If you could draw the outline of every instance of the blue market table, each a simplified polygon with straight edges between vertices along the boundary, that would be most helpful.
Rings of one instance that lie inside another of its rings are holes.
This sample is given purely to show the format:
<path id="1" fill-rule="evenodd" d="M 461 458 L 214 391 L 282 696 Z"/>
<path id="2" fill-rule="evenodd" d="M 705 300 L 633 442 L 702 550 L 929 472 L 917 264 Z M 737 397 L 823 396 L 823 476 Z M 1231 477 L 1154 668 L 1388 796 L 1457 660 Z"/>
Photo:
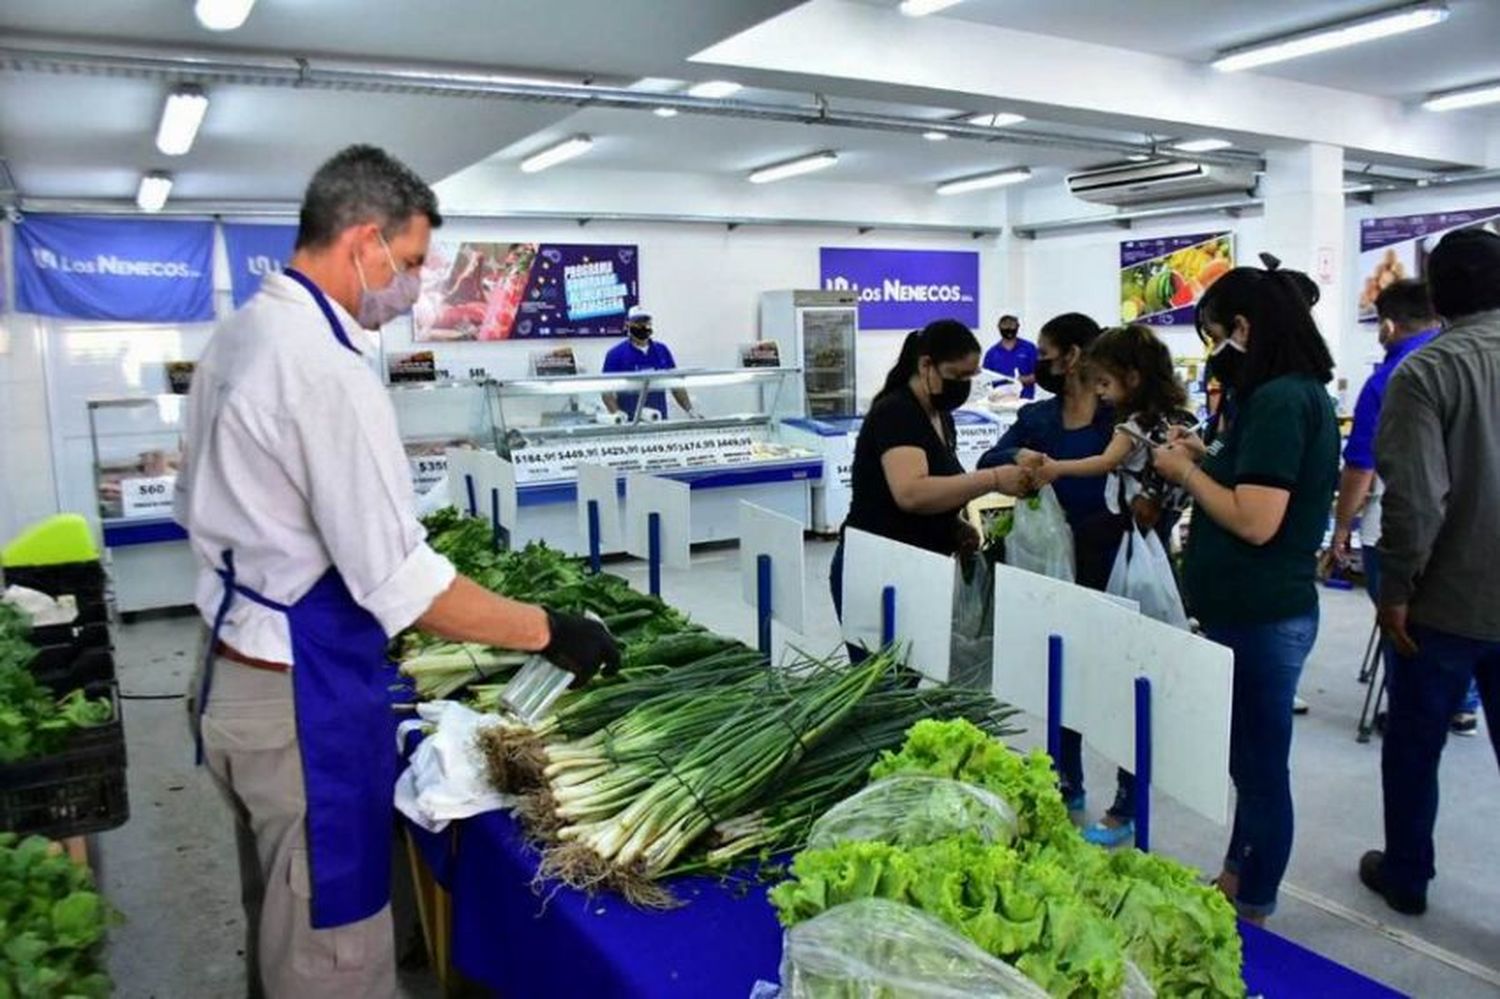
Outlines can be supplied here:
<path id="1" fill-rule="evenodd" d="M 545 886 L 539 894 L 532 885 L 538 861 L 515 820 L 503 813 L 489 813 L 455 824 L 442 834 L 430 834 L 408 826 L 433 876 L 451 893 L 451 954 L 454 967 L 467 978 L 510 999 L 564 996 L 743 999 L 757 980 L 777 982 L 782 943 L 780 929 L 762 884 L 693 877 L 674 882 L 674 890 L 688 905 L 665 912 L 643 912 L 608 894 L 591 898 L 576 891 Z M 1401 994 L 1268 931 L 1242 924 L 1246 982 L 1250 995 L 1269 997 L 1393 997 Z"/>

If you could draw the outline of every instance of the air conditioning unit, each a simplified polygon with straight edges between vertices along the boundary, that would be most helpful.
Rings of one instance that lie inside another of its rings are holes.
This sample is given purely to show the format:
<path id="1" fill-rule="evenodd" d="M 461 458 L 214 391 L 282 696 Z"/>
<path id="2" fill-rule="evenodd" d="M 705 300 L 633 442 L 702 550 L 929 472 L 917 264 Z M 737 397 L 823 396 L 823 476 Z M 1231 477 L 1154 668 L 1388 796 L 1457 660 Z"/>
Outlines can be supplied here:
<path id="1" fill-rule="evenodd" d="M 1066 180 L 1071 194 L 1086 201 L 1116 206 L 1130 206 L 1155 202 L 1216 195 L 1249 193 L 1255 186 L 1255 171 L 1249 166 L 1223 166 L 1176 160 L 1152 160 L 1143 162 L 1128 162 L 1069 175 Z"/>

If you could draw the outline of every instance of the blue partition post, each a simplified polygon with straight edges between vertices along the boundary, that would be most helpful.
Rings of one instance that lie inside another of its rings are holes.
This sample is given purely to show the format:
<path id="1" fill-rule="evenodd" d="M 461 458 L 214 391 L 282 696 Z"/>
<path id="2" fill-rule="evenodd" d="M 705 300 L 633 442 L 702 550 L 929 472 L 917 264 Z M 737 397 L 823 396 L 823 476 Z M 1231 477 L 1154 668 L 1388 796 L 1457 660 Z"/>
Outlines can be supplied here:
<path id="1" fill-rule="evenodd" d="M 466 487 L 469 516 L 473 517 L 477 516 L 477 502 L 475 482 L 472 474 L 465 473 L 465 483 Z"/>
<path id="2" fill-rule="evenodd" d="M 1143 851 L 1150 851 L 1152 761 L 1151 714 L 1151 681 L 1146 677 L 1137 677 L 1134 683 L 1135 703 L 1135 771 L 1135 846 Z"/>
<path id="3" fill-rule="evenodd" d="M 602 569 L 601 550 L 601 531 L 600 510 L 598 500 L 587 500 L 587 520 L 589 561 L 591 572 L 598 574 Z"/>
<path id="4" fill-rule="evenodd" d="M 501 525 L 499 516 L 500 502 L 500 490 L 492 487 L 491 494 L 490 515 L 492 523 L 492 546 L 494 551 L 510 550 L 510 537 L 509 530 Z"/>
<path id="5" fill-rule="evenodd" d="M 881 648 L 889 648 L 895 642 L 895 623 L 896 593 L 894 585 L 888 585 L 882 588 L 881 597 Z"/>
<path id="6" fill-rule="evenodd" d="M 757 554 L 757 627 L 758 645 L 761 653 L 769 659 L 772 651 L 772 560 L 768 553 Z"/>
<path id="7" fill-rule="evenodd" d="M 1062 730 L 1063 684 L 1063 640 L 1061 635 L 1051 634 L 1048 641 L 1047 728 L 1046 736 L 1047 752 L 1057 766 L 1060 762 Z"/>
<path id="8" fill-rule="evenodd" d="M 659 597 L 661 592 L 661 554 L 660 513 L 651 511 L 648 515 L 648 551 L 649 591 L 651 595 Z"/>

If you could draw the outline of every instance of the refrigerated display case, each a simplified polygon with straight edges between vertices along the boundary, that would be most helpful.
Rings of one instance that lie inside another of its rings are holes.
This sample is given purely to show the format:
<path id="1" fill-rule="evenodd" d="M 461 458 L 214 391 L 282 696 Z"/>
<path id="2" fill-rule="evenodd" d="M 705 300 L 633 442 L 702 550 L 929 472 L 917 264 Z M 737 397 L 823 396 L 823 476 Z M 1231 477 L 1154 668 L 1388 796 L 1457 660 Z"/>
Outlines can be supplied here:
<path id="1" fill-rule="evenodd" d="M 406 454 L 415 492 L 420 496 L 447 479 L 447 451 L 451 448 L 496 448 L 495 422 L 488 384 L 484 379 L 418 383 L 393 383 L 388 386 L 398 428 Z"/>
<path id="2" fill-rule="evenodd" d="M 802 368 L 797 387 L 802 411 L 789 415 L 817 418 L 854 416 L 857 412 L 856 354 L 858 329 L 857 299 L 853 292 L 841 291 L 792 290 L 763 293 L 760 308 L 761 339 L 777 342 L 782 358 L 791 358 Z"/>

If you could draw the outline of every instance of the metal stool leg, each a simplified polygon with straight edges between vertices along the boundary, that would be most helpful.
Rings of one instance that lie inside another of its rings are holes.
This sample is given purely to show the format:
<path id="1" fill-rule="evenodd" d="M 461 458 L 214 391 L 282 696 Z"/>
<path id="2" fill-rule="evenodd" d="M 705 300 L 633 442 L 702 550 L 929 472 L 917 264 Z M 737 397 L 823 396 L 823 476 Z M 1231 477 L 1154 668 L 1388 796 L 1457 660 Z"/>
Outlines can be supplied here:
<path id="1" fill-rule="evenodd" d="M 1360 671 L 1357 678 L 1359 683 L 1366 683 L 1370 681 L 1378 654 L 1380 635 L 1378 622 L 1372 630 L 1362 661 Z"/>
<path id="2" fill-rule="evenodd" d="M 1378 623 L 1372 635 L 1374 653 L 1373 660 L 1361 671 L 1368 674 L 1368 685 L 1357 729 L 1357 743 L 1368 743 L 1372 732 L 1374 719 L 1378 716 L 1380 703 L 1383 697 L 1386 680 L 1383 669 L 1384 661 L 1383 650 L 1385 639 L 1379 635 Z"/>

